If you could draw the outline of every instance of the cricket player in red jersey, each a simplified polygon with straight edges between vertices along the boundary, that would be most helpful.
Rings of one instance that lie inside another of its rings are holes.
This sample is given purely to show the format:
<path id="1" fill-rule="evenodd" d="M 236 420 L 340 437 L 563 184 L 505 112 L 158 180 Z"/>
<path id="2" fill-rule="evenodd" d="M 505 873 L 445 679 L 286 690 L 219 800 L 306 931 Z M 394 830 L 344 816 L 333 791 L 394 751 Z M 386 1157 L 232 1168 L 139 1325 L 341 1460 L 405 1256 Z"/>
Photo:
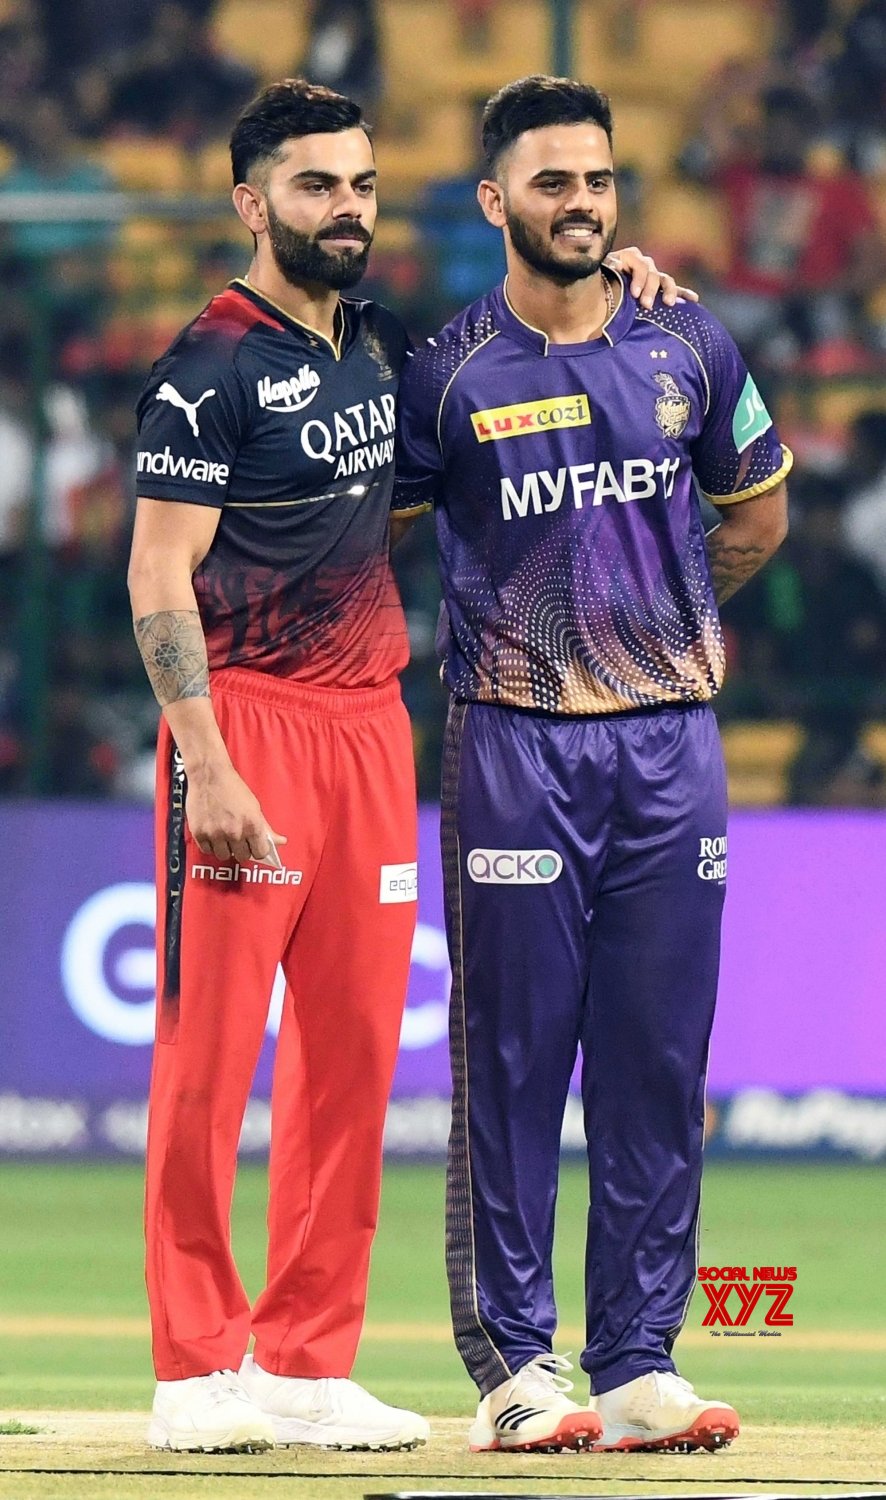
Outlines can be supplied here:
<path id="1" fill-rule="evenodd" d="M 321 88 L 290 81 L 268 88 L 241 117 L 231 138 L 236 208 L 257 242 L 248 276 L 215 297 L 154 367 L 139 403 L 138 505 L 129 578 L 137 639 L 163 713 L 158 754 L 157 853 L 159 971 L 157 1041 L 151 1088 L 146 1200 L 147 1275 L 158 1386 L 148 1441 L 177 1449 L 265 1448 L 277 1441 L 348 1447 L 412 1447 L 429 1435 L 425 1418 L 384 1405 L 349 1380 L 362 1323 L 371 1243 L 376 1225 L 385 1111 L 397 1050 L 416 912 L 416 809 L 411 732 L 397 681 L 408 655 L 405 622 L 388 560 L 395 396 L 406 336 L 385 309 L 339 297 L 364 271 L 376 217 L 374 156 L 356 104 Z M 267 1286 L 252 1309 L 230 1253 L 229 1221 L 237 1144 L 279 961 L 288 980 L 273 1081 Z"/>
<path id="2" fill-rule="evenodd" d="M 271 86 L 244 112 L 231 137 L 236 209 L 257 244 L 250 272 L 211 301 L 154 367 L 139 403 L 138 505 L 129 578 L 137 639 L 163 714 L 157 758 L 158 1018 L 149 1125 L 146 1206 L 147 1278 L 158 1383 L 148 1441 L 160 1448 L 223 1450 L 294 1442 L 348 1448 L 409 1448 L 427 1439 L 425 1418 L 384 1405 L 349 1379 L 363 1318 L 370 1251 L 377 1215 L 385 1109 L 396 1055 L 416 910 L 416 819 L 411 737 L 397 682 L 408 655 L 404 619 L 389 564 L 389 534 L 416 511 L 391 512 L 395 394 L 407 339 L 396 319 L 380 307 L 339 297 L 364 271 L 376 217 L 374 153 L 357 105 L 327 90 L 292 80 Z M 229 1222 L 238 1139 L 279 961 L 288 981 L 273 1083 L 267 1286 L 252 1309 L 231 1256 Z M 671 300 L 678 291 L 640 252 L 623 252 L 637 292 L 650 301 L 662 281 Z"/>

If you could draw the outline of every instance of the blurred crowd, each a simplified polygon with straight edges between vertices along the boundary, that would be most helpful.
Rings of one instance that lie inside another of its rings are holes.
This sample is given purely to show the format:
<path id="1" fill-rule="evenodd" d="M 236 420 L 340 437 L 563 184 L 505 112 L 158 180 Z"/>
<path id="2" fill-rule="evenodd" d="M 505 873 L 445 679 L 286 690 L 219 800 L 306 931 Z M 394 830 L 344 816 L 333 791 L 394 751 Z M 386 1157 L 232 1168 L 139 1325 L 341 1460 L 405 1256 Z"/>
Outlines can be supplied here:
<path id="1" fill-rule="evenodd" d="M 182 323 L 247 262 L 235 221 L 165 227 L 162 256 L 149 226 L 121 219 L 110 144 L 163 137 L 193 156 L 224 144 L 233 117 L 263 81 L 255 65 L 219 43 L 218 0 L 78 0 L 0 0 L 0 266 L 6 291 L 0 322 L 0 793 L 149 797 L 156 710 L 132 641 L 124 578 L 133 504 L 133 405 L 148 364 Z M 720 707 L 723 721 L 791 721 L 801 732 L 785 775 L 784 794 L 793 804 L 886 805 L 885 763 L 870 747 L 869 727 L 886 718 L 886 0 L 772 0 L 776 39 L 769 54 L 724 62 L 689 110 L 669 181 L 719 207 L 729 253 L 718 263 L 693 249 L 692 235 L 661 234 L 647 212 L 650 188 L 641 162 L 617 159 L 624 242 L 636 240 L 696 286 L 745 351 L 796 455 L 790 538 L 774 562 L 724 610 L 730 668 Z M 500 277 L 501 244 L 476 209 L 480 100 L 467 99 L 477 159 L 424 185 L 397 213 L 410 232 L 380 240 L 366 290 L 398 310 L 419 338 Z M 377 0 L 293 0 L 305 14 L 303 55 L 281 60 L 281 72 L 298 71 L 356 96 L 384 132 L 389 83 Z M 431 524 L 422 522 L 395 557 L 414 648 L 404 687 L 414 720 L 421 794 L 435 796 L 443 707 L 433 645 L 438 596 Z M 488 49 L 498 0 L 440 0 L 466 54 Z M 626 13 L 652 0 L 623 0 Z"/>

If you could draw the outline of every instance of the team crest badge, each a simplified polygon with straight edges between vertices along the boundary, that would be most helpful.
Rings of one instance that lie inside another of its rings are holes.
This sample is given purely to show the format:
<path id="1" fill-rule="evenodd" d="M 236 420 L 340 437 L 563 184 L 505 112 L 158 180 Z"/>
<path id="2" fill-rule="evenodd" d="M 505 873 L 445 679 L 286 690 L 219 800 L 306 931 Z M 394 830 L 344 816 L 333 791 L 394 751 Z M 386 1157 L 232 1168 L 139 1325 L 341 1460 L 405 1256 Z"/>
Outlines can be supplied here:
<path id="1" fill-rule="evenodd" d="M 386 352 L 376 332 L 368 327 L 364 327 L 362 334 L 363 343 L 367 353 L 379 367 L 380 380 L 385 381 L 392 380 L 395 374 L 388 361 Z"/>
<path id="2" fill-rule="evenodd" d="M 655 400 L 655 416 L 657 424 L 666 437 L 676 439 L 683 433 L 689 419 L 691 408 L 690 399 L 680 390 L 672 376 L 659 371 L 653 377 L 664 393 Z"/>

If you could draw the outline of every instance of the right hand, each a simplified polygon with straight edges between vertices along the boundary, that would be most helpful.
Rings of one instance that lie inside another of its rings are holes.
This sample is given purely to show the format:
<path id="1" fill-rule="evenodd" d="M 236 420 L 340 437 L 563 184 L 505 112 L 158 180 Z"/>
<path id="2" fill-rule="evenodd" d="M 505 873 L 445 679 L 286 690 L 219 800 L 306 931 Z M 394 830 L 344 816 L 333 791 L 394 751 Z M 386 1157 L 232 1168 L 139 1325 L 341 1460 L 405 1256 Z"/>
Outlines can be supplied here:
<path id="1" fill-rule="evenodd" d="M 257 799 L 233 767 L 229 766 L 189 778 L 185 809 L 189 829 L 199 849 L 221 860 L 235 860 L 241 863 L 251 860 L 263 860 L 269 852 L 271 843 L 278 845 L 287 843 L 286 837 L 270 830 Z"/>

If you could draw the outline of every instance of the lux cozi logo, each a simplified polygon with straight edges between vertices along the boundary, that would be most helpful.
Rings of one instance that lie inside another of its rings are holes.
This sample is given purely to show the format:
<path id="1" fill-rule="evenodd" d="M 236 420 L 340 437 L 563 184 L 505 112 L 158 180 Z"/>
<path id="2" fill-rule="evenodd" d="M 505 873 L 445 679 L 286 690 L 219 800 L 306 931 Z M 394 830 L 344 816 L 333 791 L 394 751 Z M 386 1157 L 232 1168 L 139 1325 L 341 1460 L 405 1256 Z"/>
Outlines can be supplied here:
<path id="1" fill-rule="evenodd" d="M 746 1327 L 753 1313 L 762 1305 L 765 1310 L 763 1321 L 770 1329 L 793 1326 L 793 1314 L 784 1311 L 792 1295 L 797 1277 L 797 1267 L 754 1267 L 751 1277 L 746 1267 L 703 1267 L 699 1267 L 698 1278 L 709 1305 L 702 1322 L 702 1327 Z"/>
<path id="2" fill-rule="evenodd" d="M 577 393 L 562 397 L 514 404 L 471 413 L 471 421 L 478 442 L 483 443 L 531 433 L 536 434 L 553 429 L 589 425 L 592 419 L 588 398 L 585 394 Z"/>

